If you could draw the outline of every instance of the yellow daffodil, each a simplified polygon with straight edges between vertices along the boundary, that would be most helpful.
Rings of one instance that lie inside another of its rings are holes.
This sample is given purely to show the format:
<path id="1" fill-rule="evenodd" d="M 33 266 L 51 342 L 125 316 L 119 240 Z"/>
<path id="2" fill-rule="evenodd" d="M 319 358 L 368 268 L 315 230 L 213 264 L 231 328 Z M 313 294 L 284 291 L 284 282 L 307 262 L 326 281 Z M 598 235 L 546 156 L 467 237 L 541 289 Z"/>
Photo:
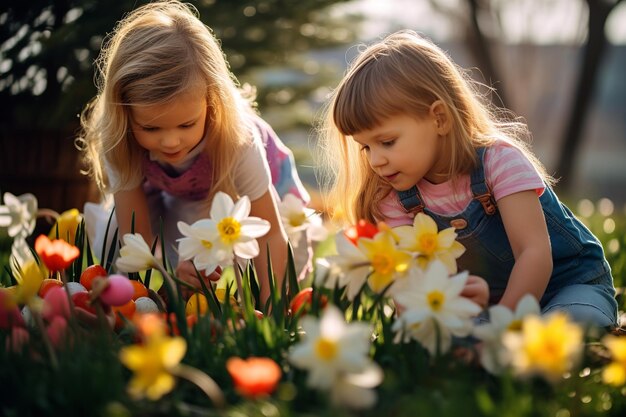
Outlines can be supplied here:
<path id="1" fill-rule="evenodd" d="M 578 362 L 582 353 L 583 332 L 580 326 L 570 321 L 567 315 L 562 312 L 558 312 L 547 316 L 529 316 L 524 319 L 521 332 L 515 331 L 508 331 L 502 339 L 511 357 L 511 364 L 515 372 L 521 375 L 527 375 L 536 374 L 541 375 L 550 381 L 557 381 L 566 372 L 570 371 Z"/>
<path id="2" fill-rule="evenodd" d="M 175 384 L 175 379 L 172 374 L 176 369 L 186 352 L 186 340 L 180 337 L 172 337 L 162 336 L 159 332 L 147 338 L 143 345 L 134 345 L 123 347 L 120 351 L 120 360 L 125 366 L 135 373 L 129 383 L 128 388 L 130 395 L 137 399 L 146 397 L 152 400 L 157 400 L 172 390 Z"/>
<path id="3" fill-rule="evenodd" d="M 418 213 L 415 217 L 413 226 L 401 226 L 394 229 L 394 231 L 399 240 L 398 248 L 414 253 L 418 256 L 418 261 L 424 270 L 432 260 L 437 259 L 444 263 L 450 274 L 457 273 L 457 268 L 456 259 L 462 255 L 465 251 L 464 246 L 456 241 L 457 234 L 452 226 L 439 232 L 435 221 L 429 216 L 423 213 Z"/>
<path id="4" fill-rule="evenodd" d="M 331 289 L 336 286 L 340 288 L 346 287 L 346 295 L 349 300 L 353 300 L 363 285 L 365 285 L 370 268 L 369 261 L 363 252 L 356 246 L 342 233 L 335 234 L 335 240 L 337 255 L 331 255 L 324 259 L 320 259 L 316 260 L 316 281 L 318 284 Z"/>
<path id="5" fill-rule="evenodd" d="M 396 248 L 395 242 L 392 234 L 388 233 L 379 233 L 372 239 L 363 238 L 358 240 L 358 247 L 363 252 L 370 263 L 372 270 L 368 283 L 371 289 L 376 292 L 380 292 L 393 282 L 396 277 L 405 273 L 408 269 L 412 259 L 409 254 Z"/>
<path id="6" fill-rule="evenodd" d="M 602 340 L 603 344 L 607 347 L 611 354 L 612 362 L 603 369 L 602 376 L 603 381 L 607 384 L 615 386 L 623 386 L 626 382 L 626 337 L 619 337 L 611 335 L 607 335 Z"/>
<path id="7" fill-rule="evenodd" d="M 76 230 L 83 219 L 78 209 L 74 208 L 63 212 L 57 219 L 48 236 L 51 239 L 56 239 L 57 237 L 71 244 L 75 243 Z"/>
<path id="8" fill-rule="evenodd" d="M 495 305 L 489 308 L 489 322 L 480 325 L 474 328 L 473 335 L 483 342 L 483 348 L 481 349 L 480 356 L 481 363 L 486 370 L 494 374 L 500 373 L 508 365 L 506 352 L 502 344 L 502 337 L 506 332 L 513 331 L 521 331 L 524 318 L 530 315 L 534 315 L 538 316 L 540 313 L 540 307 L 537 300 L 534 296 L 527 294 L 518 302 L 515 312 L 502 305 Z"/>
<path id="9" fill-rule="evenodd" d="M 31 309 L 37 310 L 41 300 L 37 296 L 39 290 L 44 279 L 48 278 L 49 273 L 45 266 L 38 264 L 35 260 L 31 260 L 23 264 L 16 278 L 18 282 L 16 289 L 16 299 L 19 304 L 25 305 L 29 305 Z"/>

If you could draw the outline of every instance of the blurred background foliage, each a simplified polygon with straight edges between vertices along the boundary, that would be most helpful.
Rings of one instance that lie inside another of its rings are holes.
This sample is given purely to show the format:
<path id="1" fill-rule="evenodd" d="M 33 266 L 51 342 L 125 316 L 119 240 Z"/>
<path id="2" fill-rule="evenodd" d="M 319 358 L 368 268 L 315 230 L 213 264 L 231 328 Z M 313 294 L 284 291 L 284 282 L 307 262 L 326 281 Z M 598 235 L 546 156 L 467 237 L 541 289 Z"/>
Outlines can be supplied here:
<path id="1" fill-rule="evenodd" d="M 36 127 L 43 129 L 63 129 L 76 123 L 76 116 L 85 104 L 96 92 L 93 82 L 93 63 L 99 52 L 103 39 L 122 16 L 146 1 L 124 1 L 106 2 L 90 0 L 65 1 L 61 0 L 29 1 L 10 0 L 3 2 L 8 9 L 0 14 L 0 40 L 2 55 L 0 66 L 0 100 L 8 105 L 0 117 L 3 132 Z M 282 77 L 283 83 L 276 79 L 260 91 L 259 101 L 261 106 L 293 101 L 307 94 L 311 86 L 322 82 L 299 83 L 300 89 L 291 91 L 287 100 L 275 92 L 291 83 L 301 75 L 318 75 L 321 71 L 316 65 L 303 59 L 302 55 L 308 51 L 354 41 L 355 35 L 350 22 L 338 21 L 324 11 L 330 6 L 343 0 L 308 0 L 301 1 L 279 0 L 244 1 L 240 0 L 218 1 L 205 0 L 192 2 L 198 9 L 202 20 L 212 29 L 220 40 L 234 73 L 241 78 L 254 79 L 255 70 L 268 67 L 285 69 L 291 76 Z"/>

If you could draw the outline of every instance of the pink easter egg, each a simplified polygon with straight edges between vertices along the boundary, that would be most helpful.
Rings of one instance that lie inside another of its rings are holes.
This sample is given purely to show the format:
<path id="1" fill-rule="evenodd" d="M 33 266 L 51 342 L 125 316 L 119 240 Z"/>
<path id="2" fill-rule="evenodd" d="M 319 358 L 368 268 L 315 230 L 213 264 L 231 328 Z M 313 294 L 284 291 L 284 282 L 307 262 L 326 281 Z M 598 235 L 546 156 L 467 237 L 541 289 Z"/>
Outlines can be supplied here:
<path id="1" fill-rule="evenodd" d="M 56 316 L 61 316 L 66 318 L 70 318 L 70 306 L 68 298 L 68 294 L 63 287 L 52 287 L 46 294 L 44 298 L 44 305 L 42 313 L 43 318 L 47 321 L 51 321 Z"/>
<path id="2" fill-rule="evenodd" d="M 111 306 L 121 306 L 129 302 L 132 298 L 134 294 L 134 288 L 127 277 L 122 275 L 114 274 L 108 277 L 108 285 L 100 295 L 100 300 L 104 303 Z"/>

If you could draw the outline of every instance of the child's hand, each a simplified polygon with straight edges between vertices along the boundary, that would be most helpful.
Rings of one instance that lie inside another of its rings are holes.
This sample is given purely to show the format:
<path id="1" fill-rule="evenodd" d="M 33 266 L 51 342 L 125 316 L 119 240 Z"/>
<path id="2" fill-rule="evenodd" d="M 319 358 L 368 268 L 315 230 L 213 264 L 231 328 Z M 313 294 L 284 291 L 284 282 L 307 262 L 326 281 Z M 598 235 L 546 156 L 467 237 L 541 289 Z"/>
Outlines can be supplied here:
<path id="1" fill-rule="evenodd" d="M 487 282 L 482 278 L 478 276 L 473 275 L 469 275 L 463 290 L 460 295 L 464 297 L 468 298 L 483 308 L 487 307 L 488 302 L 489 298 L 489 288 Z"/>
<path id="2" fill-rule="evenodd" d="M 176 276 L 177 278 L 190 284 L 197 288 L 201 288 L 202 287 L 195 269 L 191 261 L 184 261 L 179 263 L 176 269 Z M 222 269 L 219 266 L 215 271 L 208 275 L 203 272 L 205 271 L 197 271 L 208 286 L 208 281 L 217 281 L 221 276 Z M 187 291 L 183 288 L 184 295 Z"/>

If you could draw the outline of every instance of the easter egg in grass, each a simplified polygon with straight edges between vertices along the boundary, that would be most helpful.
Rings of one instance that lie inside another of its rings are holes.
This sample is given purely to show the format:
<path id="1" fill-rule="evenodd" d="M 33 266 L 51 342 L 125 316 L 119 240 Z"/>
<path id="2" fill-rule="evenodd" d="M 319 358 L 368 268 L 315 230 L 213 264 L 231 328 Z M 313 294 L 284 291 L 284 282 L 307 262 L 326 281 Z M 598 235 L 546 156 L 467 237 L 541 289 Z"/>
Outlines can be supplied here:
<path id="1" fill-rule="evenodd" d="M 136 312 L 141 314 L 148 313 L 157 313 L 160 311 L 157 304 L 151 298 L 147 297 L 140 297 L 135 300 Z"/>
<path id="2" fill-rule="evenodd" d="M 42 316 L 46 321 L 50 321 L 53 317 L 58 315 L 66 318 L 70 318 L 70 307 L 67 293 L 63 287 L 52 287 L 46 294 L 44 298 L 44 306 L 42 312 Z"/>
<path id="3" fill-rule="evenodd" d="M 115 329 L 118 330 L 122 328 L 125 324 L 124 318 L 131 320 L 136 311 L 136 302 L 132 299 L 125 304 L 121 306 L 113 306 L 112 310 L 115 316 Z"/>
<path id="4" fill-rule="evenodd" d="M 104 267 L 95 263 L 94 265 L 89 266 L 82 272 L 79 280 L 82 285 L 88 290 L 92 290 L 92 283 L 95 278 L 100 277 L 107 277 L 108 275 Z"/>
<path id="5" fill-rule="evenodd" d="M 132 299 L 135 290 L 129 279 L 123 275 L 113 274 L 108 277 L 108 284 L 100 295 L 100 300 L 104 303 L 111 306 L 120 306 L 125 304 Z"/>
<path id="6" fill-rule="evenodd" d="M 84 291 L 85 292 L 78 292 L 72 295 L 72 300 L 75 307 L 84 309 L 90 313 L 96 314 L 97 312 L 94 306 L 91 302 L 90 295 L 88 292 Z"/>
<path id="7" fill-rule="evenodd" d="M 189 299 L 186 304 L 185 311 L 186 315 L 196 314 L 203 315 L 207 313 L 208 307 L 208 302 L 204 294 L 200 293 L 194 293 Z"/>
<path id="8" fill-rule="evenodd" d="M 61 280 L 52 278 L 47 278 L 42 281 L 38 293 L 39 297 L 44 298 L 46 294 L 51 288 L 56 287 L 61 287 L 63 286 L 63 282 Z"/>
<path id="9" fill-rule="evenodd" d="M 290 303 L 290 307 L 292 314 L 296 315 L 302 308 L 302 313 L 306 314 L 312 303 L 313 299 L 313 289 L 310 287 L 303 289 L 294 296 Z M 321 294 L 320 301 L 320 307 L 324 308 L 327 303 L 327 297 Z"/>
<path id="10" fill-rule="evenodd" d="M 143 297 L 148 297 L 148 290 L 146 286 L 140 281 L 138 280 L 130 280 L 130 282 L 133 287 L 134 291 L 132 299 L 136 301 L 138 298 Z"/>

